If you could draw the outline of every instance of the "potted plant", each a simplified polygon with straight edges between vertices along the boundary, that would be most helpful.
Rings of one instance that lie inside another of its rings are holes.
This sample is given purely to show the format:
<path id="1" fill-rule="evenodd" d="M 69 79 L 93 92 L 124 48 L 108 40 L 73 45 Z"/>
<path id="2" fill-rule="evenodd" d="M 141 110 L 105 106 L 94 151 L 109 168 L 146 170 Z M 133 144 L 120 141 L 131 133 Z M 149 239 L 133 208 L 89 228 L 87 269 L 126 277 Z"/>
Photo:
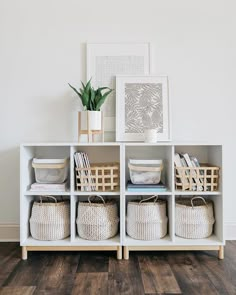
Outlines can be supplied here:
<path id="1" fill-rule="evenodd" d="M 84 111 L 81 111 L 81 130 L 88 130 L 87 122 L 89 121 L 89 129 L 92 130 L 101 130 L 102 126 L 101 125 L 101 119 L 102 117 L 100 109 L 103 104 L 108 96 L 113 90 L 108 87 L 102 87 L 95 89 L 92 87 L 91 82 L 91 78 L 86 84 L 86 86 L 81 80 L 81 83 L 82 87 L 78 90 L 74 87 L 68 83 L 68 84 L 75 92 L 79 97 L 81 100 L 82 104 L 84 108 Z"/>

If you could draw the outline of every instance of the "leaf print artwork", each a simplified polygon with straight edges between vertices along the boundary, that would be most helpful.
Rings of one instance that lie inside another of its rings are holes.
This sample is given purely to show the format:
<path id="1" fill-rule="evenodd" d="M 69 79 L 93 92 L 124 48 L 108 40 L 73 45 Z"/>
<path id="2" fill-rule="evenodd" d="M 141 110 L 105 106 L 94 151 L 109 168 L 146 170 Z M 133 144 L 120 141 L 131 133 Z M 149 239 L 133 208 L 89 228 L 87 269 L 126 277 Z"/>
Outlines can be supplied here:
<path id="1" fill-rule="evenodd" d="M 163 133 L 163 104 L 162 83 L 125 83 L 125 133 L 143 133 L 145 129 L 157 129 L 158 133 Z"/>

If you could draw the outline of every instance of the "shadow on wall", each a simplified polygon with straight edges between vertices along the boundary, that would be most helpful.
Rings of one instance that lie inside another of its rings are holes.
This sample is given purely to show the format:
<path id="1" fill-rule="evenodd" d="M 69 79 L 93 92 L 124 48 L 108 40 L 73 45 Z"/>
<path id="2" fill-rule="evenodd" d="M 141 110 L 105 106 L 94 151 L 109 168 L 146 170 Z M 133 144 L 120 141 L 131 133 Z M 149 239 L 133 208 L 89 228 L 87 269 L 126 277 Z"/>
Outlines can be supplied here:
<path id="1" fill-rule="evenodd" d="M 0 205 L 1 203 L 0 210 L 0 223 L 19 223 L 19 209 L 20 187 L 20 148 L 18 147 L 4 150 L 0 150 Z"/>

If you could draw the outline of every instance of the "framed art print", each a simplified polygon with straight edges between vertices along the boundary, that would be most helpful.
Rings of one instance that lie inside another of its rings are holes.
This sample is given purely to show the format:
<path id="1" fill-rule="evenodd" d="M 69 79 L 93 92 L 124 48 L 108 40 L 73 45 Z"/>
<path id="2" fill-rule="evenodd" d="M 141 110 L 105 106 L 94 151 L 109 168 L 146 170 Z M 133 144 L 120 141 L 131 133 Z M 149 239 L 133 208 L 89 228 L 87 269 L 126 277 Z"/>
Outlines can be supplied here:
<path id="1" fill-rule="evenodd" d="M 116 79 L 116 125 L 116 141 L 144 141 L 144 129 L 157 129 L 157 141 L 166 141 L 170 140 L 170 125 L 168 87 L 168 78 L 165 76 L 117 76 Z"/>
<path id="2" fill-rule="evenodd" d="M 116 75 L 148 75 L 150 72 L 150 47 L 149 43 L 101 43 L 97 44 L 93 43 L 87 43 L 87 80 L 92 79 L 92 84 L 96 87 L 102 87 L 106 86 L 116 90 L 115 79 Z M 104 112 L 104 125 L 105 131 L 115 131 L 116 101 L 116 93 L 114 90 L 109 96 L 102 107 L 102 111 Z"/>

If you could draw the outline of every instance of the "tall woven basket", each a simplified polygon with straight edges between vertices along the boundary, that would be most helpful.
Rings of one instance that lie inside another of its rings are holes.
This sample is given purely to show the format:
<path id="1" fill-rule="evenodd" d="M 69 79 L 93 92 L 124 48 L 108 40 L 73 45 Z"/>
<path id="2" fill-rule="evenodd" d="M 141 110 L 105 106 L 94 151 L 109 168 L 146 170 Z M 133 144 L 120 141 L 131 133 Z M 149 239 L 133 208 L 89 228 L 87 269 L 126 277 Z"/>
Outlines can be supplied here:
<path id="1" fill-rule="evenodd" d="M 176 207 L 175 221 L 176 229 L 175 227 L 176 235 L 188 239 L 194 239 L 207 238 L 212 234 L 213 230 L 213 226 L 215 222 L 214 215 L 213 202 L 209 200 L 206 200 L 202 197 L 197 196 L 190 199 L 185 198 L 176 201 L 175 209 Z"/>
<path id="2" fill-rule="evenodd" d="M 142 240 L 154 240 L 162 238 L 167 234 L 167 223 L 168 219 L 166 215 L 166 200 L 158 200 L 158 196 L 153 196 L 144 200 L 138 201 L 132 201 L 128 202 L 127 211 L 127 234 L 131 237 L 135 239 Z"/>
<path id="3" fill-rule="evenodd" d="M 99 201 L 91 200 L 91 196 L 88 197 L 88 202 L 79 202 L 78 206 L 77 221 L 77 228 L 79 236 L 84 239 L 91 240 L 105 240 L 111 238 L 117 234 L 118 230 L 118 224 L 119 222 L 117 205 L 115 201 L 111 201 L 105 202 L 102 196 L 95 196 L 101 200 Z"/>
<path id="4" fill-rule="evenodd" d="M 42 197 L 40 197 L 40 202 L 34 202 L 32 207 L 32 211 L 30 221 L 30 231 L 33 238 L 39 240 L 58 240 L 66 238 L 70 235 L 70 209 L 69 202 L 65 201 L 59 202 L 58 203 L 56 198 L 51 196 L 46 197 L 53 200 L 53 202 L 43 202 Z"/>

